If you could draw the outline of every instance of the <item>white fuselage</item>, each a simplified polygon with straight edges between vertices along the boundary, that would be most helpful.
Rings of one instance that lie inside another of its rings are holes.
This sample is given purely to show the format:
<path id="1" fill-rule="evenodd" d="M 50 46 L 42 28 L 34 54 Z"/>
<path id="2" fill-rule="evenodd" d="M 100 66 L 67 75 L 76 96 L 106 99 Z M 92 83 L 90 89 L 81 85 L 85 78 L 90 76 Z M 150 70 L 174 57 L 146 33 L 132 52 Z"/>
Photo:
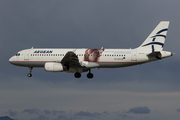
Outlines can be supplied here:
<path id="1" fill-rule="evenodd" d="M 85 69 L 94 68 L 112 68 L 125 67 L 144 63 L 156 60 L 159 60 L 155 57 L 148 57 L 147 54 L 152 52 L 150 51 L 143 51 L 136 49 L 55 49 L 51 48 L 53 49 L 28 49 L 20 51 L 14 56 L 9 59 L 10 63 L 11 63 L 18 66 L 31 67 L 44 67 L 44 64 L 48 62 L 59 62 L 63 59 L 67 52 L 72 51 L 75 53 L 81 66 L 83 67 L 84 65 L 84 68 L 79 67 L 80 71 L 79 72 L 83 72 L 83 70 L 81 71 L 82 68 L 86 71 Z M 76 72 L 77 67 L 76 69 L 72 66 L 71 66 L 69 71 L 65 71 L 68 72 Z M 165 52 L 169 55 L 166 56 L 171 56 L 171 52 Z"/>

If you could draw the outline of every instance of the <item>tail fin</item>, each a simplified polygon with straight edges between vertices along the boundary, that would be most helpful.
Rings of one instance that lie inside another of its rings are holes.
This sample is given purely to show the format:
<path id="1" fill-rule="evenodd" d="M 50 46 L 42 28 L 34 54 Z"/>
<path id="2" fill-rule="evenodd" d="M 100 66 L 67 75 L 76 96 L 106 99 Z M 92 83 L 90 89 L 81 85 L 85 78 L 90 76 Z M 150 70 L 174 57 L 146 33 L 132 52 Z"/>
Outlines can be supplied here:
<path id="1" fill-rule="evenodd" d="M 151 52 L 158 51 L 162 51 L 163 49 L 164 44 L 168 28 L 169 24 L 169 21 L 161 21 L 157 26 L 152 32 L 141 45 L 141 46 L 137 48 L 139 49 L 150 49 L 153 51 Z"/>

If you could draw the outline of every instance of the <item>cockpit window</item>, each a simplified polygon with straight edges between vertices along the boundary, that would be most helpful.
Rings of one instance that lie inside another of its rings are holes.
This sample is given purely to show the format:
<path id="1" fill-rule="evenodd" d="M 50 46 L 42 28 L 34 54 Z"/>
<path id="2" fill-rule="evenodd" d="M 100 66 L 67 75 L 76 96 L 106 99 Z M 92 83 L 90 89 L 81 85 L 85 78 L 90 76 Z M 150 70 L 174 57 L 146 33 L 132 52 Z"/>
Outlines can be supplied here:
<path id="1" fill-rule="evenodd" d="M 20 56 L 20 53 L 17 53 L 16 56 Z"/>

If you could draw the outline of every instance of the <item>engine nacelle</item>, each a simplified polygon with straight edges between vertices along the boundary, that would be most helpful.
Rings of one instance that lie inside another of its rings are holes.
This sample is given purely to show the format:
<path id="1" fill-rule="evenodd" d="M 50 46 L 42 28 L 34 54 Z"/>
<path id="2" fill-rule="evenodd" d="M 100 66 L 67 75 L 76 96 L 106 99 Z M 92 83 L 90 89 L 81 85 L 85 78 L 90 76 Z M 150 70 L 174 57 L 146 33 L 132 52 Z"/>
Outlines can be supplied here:
<path id="1" fill-rule="evenodd" d="M 52 62 L 48 62 L 46 63 L 45 63 L 44 67 L 47 72 L 63 72 L 64 70 L 63 65 L 60 63 Z"/>

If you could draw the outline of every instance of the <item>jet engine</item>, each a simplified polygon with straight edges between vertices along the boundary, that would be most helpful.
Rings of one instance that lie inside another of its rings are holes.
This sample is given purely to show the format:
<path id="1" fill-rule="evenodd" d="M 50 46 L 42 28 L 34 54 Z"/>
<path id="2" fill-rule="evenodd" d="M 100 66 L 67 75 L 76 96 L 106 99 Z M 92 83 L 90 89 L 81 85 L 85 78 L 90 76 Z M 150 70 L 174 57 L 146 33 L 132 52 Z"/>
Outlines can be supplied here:
<path id="1" fill-rule="evenodd" d="M 52 62 L 49 62 L 45 63 L 44 67 L 47 72 L 63 72 L 64 70 L 64 68 L 62 64 L 60 63 Z"/>

